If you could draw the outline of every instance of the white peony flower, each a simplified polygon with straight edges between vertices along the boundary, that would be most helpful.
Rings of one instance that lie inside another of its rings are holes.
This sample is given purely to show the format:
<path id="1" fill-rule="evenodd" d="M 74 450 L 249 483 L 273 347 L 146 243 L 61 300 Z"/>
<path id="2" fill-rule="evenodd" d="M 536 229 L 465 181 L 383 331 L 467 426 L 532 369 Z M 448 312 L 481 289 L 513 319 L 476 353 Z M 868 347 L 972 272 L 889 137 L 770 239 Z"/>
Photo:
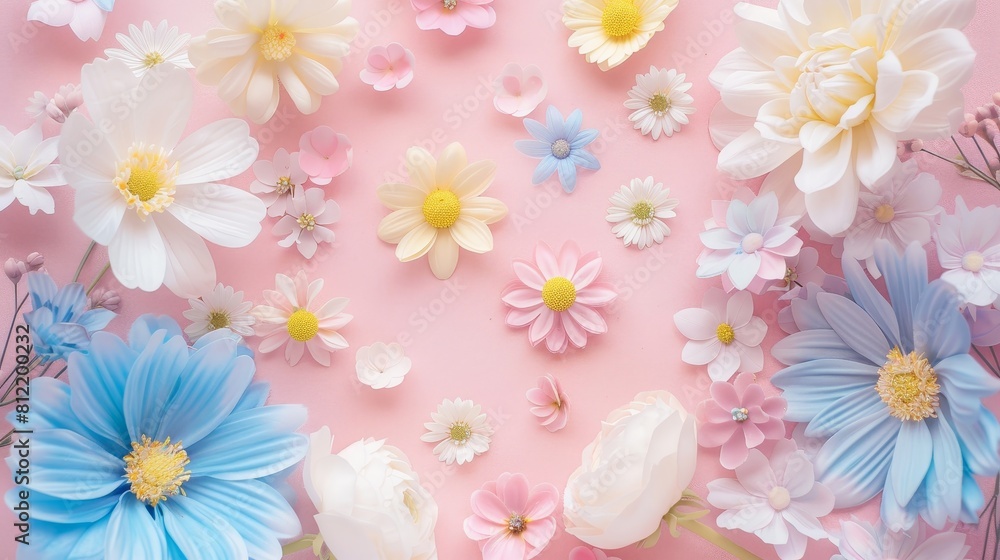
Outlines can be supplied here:
<path id="1" fill-rule="evenodd" d="M 324 542 L 336 558 L 355 560 L 438 560 L 434 532 L 439 509 L 433 498 L 421 484 L 418 476 L 401 450 L 370 438 L 355 442 L 336 454 L 331 452 L 333 438 L 327 426 L 310 435 L 310 446 L 304 462 L 303 478 L 306 491 L 318 512 L 314 517 Z"/>
<path id="2" fill-rule="evenodd" d="M 709 78 L 723 96 L 712 117 L 712 137 L 721 151 L 718 168 L 742 180 L 771 173 L 762 189 L 778 191 L 782 201 L 804 198 L 805 211 L 818 228 L 834 236 L 846 230 L 853 222 L 861 186 L 872 186 L 890 171 L 896 158 L 897 140 L 948 136 L 956 131 L 963 118 L 962 85 L 971 77 L 975 54 L 961 30 L 976 13 L 976 0 L 781 0 L 776 10 L 741 2 L 734 8 L 739 18 L 736 28 L 742 46 L 724 57 Z"/>
<path id="3" fill-rule="evenodd" d="M 642 541 L 658 530 L 662 519 L 679 500 L 694 476 L 697 456 L 697 443 L 695 417 L 687 412 L 674 396 L 664 391 L 642 392 L 630 403 L 610 413 L 597 437 L 583 452 L 583 464 L 569 478 L 564 496 L 564 517 L 566 532 L 592 546 L 607 549 L 618 549 Z"/>
<path id="4" fill-rule="evenodd" d="M 384 344 L 386 343 L 377 342 L 369 346 L 359 348 L 356 354 L 356 372 L 360 382 L 375 389 L 391 388 L 400 385 L 412 366 L 410 358 L 406 357 L 402 346 L 398 343 Z"/>

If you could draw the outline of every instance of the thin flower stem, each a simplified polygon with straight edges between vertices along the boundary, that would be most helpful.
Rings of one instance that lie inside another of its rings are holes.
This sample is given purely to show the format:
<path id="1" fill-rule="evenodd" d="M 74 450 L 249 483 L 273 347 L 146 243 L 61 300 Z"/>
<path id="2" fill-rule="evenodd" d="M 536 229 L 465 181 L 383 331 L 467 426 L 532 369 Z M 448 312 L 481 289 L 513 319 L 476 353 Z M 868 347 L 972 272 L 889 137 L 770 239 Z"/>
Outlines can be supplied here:
<path id="1" fill-rule="evenodd" d="M 102 268 L 100 272 L 95 278 L 86 291 L 86 295 L 90 295 L 100 281 L 110 268 L 110 261 Z"/>
<path id="2" fill-rule="evenodd" d="M 985 366 L 996 376 L 1000 377 L 1000 373 L 989 361 L 979 348 L 975 346 L 971 347 L 979 357 Z"/>
<path id="3" fill-rule="evenodd" d="M 9 446 L 13 443 L 13 438 L 11 437 L 14 431 L 14 428 L 11 428 L 4 436 L 0 437 L 0 447 L 4 447 Z"/>
<path id="4" fill-rule="evenodd" d="M 990 163 L 988 158 L 979 141 L 975 134 L 972 138 L 985 164 L 991 175 L 995 174 L 995 171 Z"/>
<path id="5" fill-rule="evenodd" d="M 19 312 L 28 299 L 28 295 L 25 295 L 16 306 L 12 317 L 4 347 L 2 352 L 0 352 L 0 366 L 2 366 L 7 353 Z M 17 285 L 14 286 L 14 297 L 16 303 L 17 301 Z"/>
<path id="6" fill-rule="evenodd" d="M 994 362 L 994 364 L 1000 371 L 1000 359 L 998 359 L 998 356 L 996 352 L 995 347 L 991 346 L 989 349 L 993 358 Z"/>
<path id="7" fill-rule="evenodd" d="M 63 366 L 52 378 L 57 379 L 67 370 L 68 366 Z"/>
<path id="8" fill-rule="evenodd" d="M 0 398 L 0 401 L 5 401 L 17 385 L 17 383 L 13 382 L 6 389 L 3 394 Z M 24 374 L 27 376 L 41 361 L 41 357 L 36 356 L 28 365 L 28 374 Z M 11 378 L 16 369 L 14 369 L 8 376 L 7 380 L 5 380 L 4 385 L 6 385 Z"/>
<path id="9" fill-rule="evenodd" d="M 41 373 L 37 376 L 40 377 L 44 377 L 52 366 L 53 366 L 55 362 L 49 362 L 43 369 Z"/>
<path id="10" fill-rule="evenodd" d="M 991 177 L 972 165 L 968 157 L 955 138 L 952 137 L 953 144 L 955 145 L 964 161 L 968 164 L 967 168 L 989 184 L 1000 190 L 1000 183 L 998 183 L 996 178 Z"/>
<path id="11" fill-rule="evenodd" d="M 996 184 L 995 180 L 984 174 L 979 170 L 966 162 L 954 160 L 931 151 L 925 148 L 919 151 L 926 153 L 953 165 L 959 166 L 977 175 L 981 179 L 996 188 L 1000 189 L 1000 185 Z"/>
<path id="12" fill-rule="evenodd" d="M 77 268 L 73 277 L 72 282 L 77 282 L 82 272 L 82 270 L 92 253 L 96 245 L 96 241 L 91 241 L 80 262 Z"/>
<path id="13" fill-rule="evenodd" d="M 678 519 L 677 525 L 684 528 L 731 555 L 738 560 L 762 560 L 761 558 L 735 543 L 719 533 L 707 525 L 693 519 Z"/>

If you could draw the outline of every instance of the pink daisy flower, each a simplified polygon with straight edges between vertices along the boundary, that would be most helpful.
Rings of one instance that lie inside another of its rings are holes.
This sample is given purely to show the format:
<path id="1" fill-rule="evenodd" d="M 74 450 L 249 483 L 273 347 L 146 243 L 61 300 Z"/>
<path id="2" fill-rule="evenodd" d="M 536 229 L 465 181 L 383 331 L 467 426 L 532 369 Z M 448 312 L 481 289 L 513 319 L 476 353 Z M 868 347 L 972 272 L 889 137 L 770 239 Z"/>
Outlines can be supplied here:
<path id="1" fill-rule="evenodd" d="M 483 487 L 472 494 L 471 503 L 473 514 L 464 520 L 464 529 L 467 536 L 478 542 L 485 560 L 525 560 L 536 557 L 548 544 L 554 535 L 557 527 L 555 511 L 560 500 L 559 491 L 551 484 L 543 483 L 531 488 L 526 477 L 521 474 L 503 473 L 496 482 L 487 482 Z"/>
<path id="2" fill-rule="evenodd" d="M 546 244 L 540 243 L 536 246 L 534 263 L 517 259 L 513 260 L 513 270 L 518 279 L 507 286 L 502 295 L 502 301 L 511 308 L 506 315 L 506 324 L 514 328 L 529 327 L 529 340 L 533 347 L 544 339 L 549 352 L 564 353 L 570 343 L 576 348 L 585 348 L 589 334 L 604 334 L 607 330 L 607 324 L 598 309 L 611 303 L 618 295 L 610 284 L 595 282 L 602 269 L 602 259 L 596 251 L 583 255 L 573 242 L 564 245 L 557 256 Z"/>
<path id="3" fill-rule="evenodd" d="M 365 68 L 361 70 L 360 77 L 363 82 L 373 86 L 376 91 L 386 91 L 396 88 L 402 89 L 412 81 L 414 74 L 415 57 L 411 51 L 400 44 L 395 42 L 385 46 L 375 46 L 369 50 L 365 63 Z"/>
<path id="4" fill-rule="evenodd" d="M 288 213 L 278 221 L 272 229 L 272 233 L 283 238 L 278 244 L 283 247 L 290 247 L 295 245 L 303 257 L 310 259 L 315 255 L 320 243 L 332 243 L 335 239 L 335 234 L 328 226 L 339 220 L 341 213 L 339 205 L 334 200 L 325 200 L 323 188 L 311 188 L 292 198 Z"/>
<path id="5" fill-rule="evenodd" d="M 277 217 L 284 215 L 287 209 L 291 208 L 290 200 L 308 179 L 308 175 L 302 170 L 299 164 L 299 152 L 290 154 L 283 148 L 277 150 L 272 161 L 258 160 L 252 167 L 256 179 L 250 186 L 250 191 L 258 196 L 268 208 L 268 216 Z"/>
<path id="6" fill-rule="evenodd" d="M 734 384 L 717 381 L 710 386 L 711 398 L 700 403 L 697 410 L 699 425 L 698 436 L 700 445 L 707 448 L 722 447 L 720 461 L 725 469 L 734 470 L 747 460 L 749 449 L 757 447 L 766 440 L 776 440 L 784 437 L 785 428 L 782 420 L 787 404 L 782 397 L 765 397 L 762 387 L 754 382 L 754 374 L 744 373 L 737 376 Z"/>
<path id="7" fill-rule="evenodd" d="M 328 185 L 333 179 L 349 169 L 353 160 L 353 146 L 347 136 L 333 131 L 330 127 L 322 126 L 302 135 L 299 146 L 300 150 L 299 161 L 302 169 L 316 185 Z"/>
<path id="8" fill-rule="evenodd" d="M 455 36 L 461 34 L 467 27 L 484 29 L 490 27 L 496 22 L 496 13 L 491 5 L 493 0 L 411 0 L 411 5 L 417 12 L 416 21 L 419 28 L 423 30 L 439 29 L 449 35 Z"/>
<path id="9" fill-rule="evenodd" d="M 557 380 L 551 374 L 538 378 L 537 387 L 527 390 L 526 397 L 532 405 L 531 413 L 539 419 L 541 425 L 551 432 L 555 432 L 564 428 L 568 420 L 570 406 L 566 396 Z"/>

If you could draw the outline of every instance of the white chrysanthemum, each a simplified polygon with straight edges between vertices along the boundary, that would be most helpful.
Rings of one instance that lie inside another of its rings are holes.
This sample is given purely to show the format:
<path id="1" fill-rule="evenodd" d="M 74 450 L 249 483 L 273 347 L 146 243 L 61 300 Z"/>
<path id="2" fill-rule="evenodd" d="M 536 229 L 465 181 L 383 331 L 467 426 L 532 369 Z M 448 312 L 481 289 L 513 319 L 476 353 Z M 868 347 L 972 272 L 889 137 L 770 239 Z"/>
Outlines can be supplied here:
<path id="1" fill-rule="evenodd" d="M 188 58 L 187 48 L 191 35 L 181 34 L 177 27 L 169 27 L 167 21 L 161 21 L 155 29 L 149 21 L 144 21 L 141 29 L 134 25 L 129 24 L 129 34 L 117 33 L 116 38 L 123 48 L 105 49 L 105 55 L 112 59 L 119 59 L 126 63 L 136 76 L 141 77 L 150 69 L 160 64 L 173 64 L 185 69 L 193 68 Z"/>
<path id="2" fill-rule="evenodd" d="M 579 53 L 585 55 L 587 62 L 596 63 L 600 69 L 606 71 L 621 64 L 633 54 L 644 48 L 654 34 L 664 28 L 664 20 L 677 6 L 679 0 L 565 0 L 563 4 L 563 23 L 573 32 L 568 42 L 570 47 L 579 48 Z"/>
<path id="3" fill-rule="evenodd" d="M 618 238 L 622 238 L 626 247 L 635 244 L 640 250 L 662 242 L 672 232 L 663 220 L 676 217 L 674 209 L 679 204 L 678 200 L 670 198 L 670 190 L 663 187 L 662 183 L 655 183 L 653 177 L 648 177 L 644 180 L 636 178 L 628 186 L 624 186 L 610 198 L 611 205 L 608 209 L 607 221 L 614 224 L 612 231 Z"/>
<path id="4" fill-rule="evenodd" d="M 450 464 L 457 461 L 459 465 L 472 461 L 474 457 L 488 451 L 494 431 L 481 407 L 470 400 L 465 400 L 458 398 L 453 401 L 446 399 L 439 405 L 436 412 L 431 414 L 432 422 L 425 423 L 428 432 L 421 437 L 422 441 L 432 443 L 438 442 L 433 451 L 440 461 Z"/>
<path id="5" fill-rule="evenodd" d="M 643 135 L 650 135 L 655 141 L 663 134 L 669 137 L 681 130 L 682 126 L 689 123 L 688 115 L 695 113 L 693 97 L 687 93 L 692 87 L 691 83 L 685 82 L 686 74 L 678 74 L 676 70 L 658 69 L 651 65 L 649 73 L 636 75 L 636 84 L 628 93 L 629 99 L 624 102 L 625 107 L 633 110 L 629 117 L 636 130 L 640 130 Z"/>
<path id="6" fill-rule="evenodd" d="M 190 309 L 183 312 L 183 316 L 193 322 L 183 330 L 193 342 L 208 333 L 217 329 L 226 328 L 243 337 L 248 337 L 254 335 L 253 326 L 256 320 L 250 312 L 253 306 L 252 301 L 244 301 L 244 291 L 235 291 L 233 287 L 219 283 L 213 291 L 197 299 L 189 299 Z"/>
<path id="7" fill-rule="evenodd" d="M 358 32 L 358 22 L 350 16 L 351 0 L 215 0 L 215 12 L 223 27 L 210 29 L 207 34 L 192 40 L 189 54 L 199 80 L 207 84 L 217 86 L 219 95 L 237 115 L 246 115 L 259 125 L 267 121 L 275 114 L 279 100 L 279 83 L 302 114 L 312 114 L 319 109 L 322 97 L 336 92 L 340 86 L 334 75 L 342 68 L 341 59 L 350 52 L 350 43 Z"/>

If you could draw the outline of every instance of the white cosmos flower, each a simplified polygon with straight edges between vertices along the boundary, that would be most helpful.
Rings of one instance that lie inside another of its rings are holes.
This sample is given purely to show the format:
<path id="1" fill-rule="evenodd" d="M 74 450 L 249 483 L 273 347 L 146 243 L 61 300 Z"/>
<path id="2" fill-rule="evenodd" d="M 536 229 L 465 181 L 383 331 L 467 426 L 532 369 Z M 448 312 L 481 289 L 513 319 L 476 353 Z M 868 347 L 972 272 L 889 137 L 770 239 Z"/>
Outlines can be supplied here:
<path id="1" fill-rule="evenodd" d="M 312 114 L 319 109 L 322 97 L 336 92 L 340 87 L 334 75 L 342 68 L 341 58 L 350 53 L 350 43 L 358 32 L 358 22 L 350 16 L 351 0 L 215 0 L 215 13 L 223 27 L 214 28 L 191 42 L 189 54 L 199 80 L 207 84 L 217 86 L 219 95 L 238 116 L 246 115 L 259 125 L 267 121 L 275 114 L 279 100 L 279 83 L 302 114 Z"/>
<path id="2" fill-rule="evenodd" d="M 210 123 L 181 140 L 191 112 L 194 88 L 186 71 L 173 65 L 160 65 L 140 79 L 121 61 L 98 59 L 82 68 L 82 90 L 92 121 L 76 111 L 66 120 L 59 143 L 59 156 L 66 178 L 76 191 L 74 220 L 86 235 L 108 248 L 111 270 L 125 287 L 153 291 L 163 285 L 182 297 L 197 297 L 210 291 L 216 283 L 215 265 L 204 240 L 226 247 L 245 247 L 257 237 L 267 208 L 256 196 L 234 187 L 217 183 L 241 174 L 257 159 L 258 143 L 249 136 L 249 125 L 240 119 L 226 119 Z"/>
<path id="3" fill-rule="evenodd" d="M 36 124 L 16 135 L 12 134 L 6 127 L 0 126 L 0 211 L 4 210 L 16 199 L 29 210 L 30 214 L 36 214 L 40 209 L 43 213 L 50 214 L 54 213 L 54 200 L 47 188 L 66 184 L 60 165 L 52 163 L 58 154 L 57 146 L 59 139 L 55 137 L 43 140 L 41 126 Z"/>
<path id="4" fill-rule="evenodd" d="M 129 35 L 118 33 L 116 38 L 123 48 L 106 49 L 104 54 L 110 58 L 121 60 L 127 64 L 137 76 L 143 76 L 150 68 L 166 63 L 189 69 L 193 67 L 188 59 L 187 46 L 190 39 L 190 34 L 180 34 L 177 27 L 169 27 L 167 21 L 161 21 L 155 29 L 149 21 L 144 21 L 141 29 L 133 25 L 129 24 Z"/>
<path id="5" fill-rule="evenodd" d="M 618 238 L 622 238 L 626 247 L 634 244 L 640 249 L 651 247 L 654 243 L 661 244 L 671 231 L 663 220 L 676 217 L 674 210 L 679 204 L 679 200 L 670 198 L 670 190 L 663 187 L 662 183 L 655 183 L 653 177 L 648 177 L 644 180 L 634 178 L 628 186 L 624 186 L 610 198 L 611 205 L 607 211 L 607 221 L 615 225 L 612 230 Z"/>
<path id="6" fill-rule="evenodd" d="M 962 85 L 971 77 L 975 54 L 961 30 L 976 13 L 976 0 L 780 0 L 777 10 L 744 3 L 736 4 L 736 30 L 742 46 L 724 57 L 709 78 L 723 96 L 712 117 L 712 137 L 721 149 L 718 168 L 741 180 L 771 173 L 762 189 L 778 191 L 784 209 L 791 209 L 788 200 L 800 201 L 813 223 L 829 235 L 840 234 L 853 223 L 861 186 L 872 186 L 892 169 L 899 140 L 948 136 L 956 131 L 963 118 Z"/>
<path id="7" fill-rule="evenodd" d="M 244 291 L 235 291 L 233 287 L 219 283 L 212 291 L 199 298 L 189 299 L 190 309 L 183 312 L 184 317 L 192 321 L 184 330 L 192 342 L 214 330 L 226 328 L 243 337 L 248 337 L 254 335 L 253 326 L 256 320 L 250 312 L 253 306 L 252 301 L 244 301 Z"/>
<path id="8" fill-rule="evenodd" d="M 695 112 L 693 97 L 687 93 L 693 84 L 686 82 L 686 74 L 680 73 L 673 69 L 661 69 L 651 66 L 649 73 L 636 75 L 636 84 L 628 93 L 629 99 L 624 102 L 624 107 L 635 110 L 628 116 L 636 130 L 640 130 L 643 135 L 650 135 L 656 141 L 662 133 L 669 137 L 690 122 L 688 116 Z"/>
<path id="9" fill-rule="evenodd" d="M 458 398 L 453 401 L 446 399 L 439 405 L 436 412 L 431 414 L 432 421 L 424 424 L 428 431 L 421 437 L 422 441 L 432 443 L 438 442 L 433 451 L 440 461 L 450 464 L 456 462 L 460 465 L 472 461 L 476 456 L 488 451 L 494 431 L 481 407 L 472 401 Z"/>

